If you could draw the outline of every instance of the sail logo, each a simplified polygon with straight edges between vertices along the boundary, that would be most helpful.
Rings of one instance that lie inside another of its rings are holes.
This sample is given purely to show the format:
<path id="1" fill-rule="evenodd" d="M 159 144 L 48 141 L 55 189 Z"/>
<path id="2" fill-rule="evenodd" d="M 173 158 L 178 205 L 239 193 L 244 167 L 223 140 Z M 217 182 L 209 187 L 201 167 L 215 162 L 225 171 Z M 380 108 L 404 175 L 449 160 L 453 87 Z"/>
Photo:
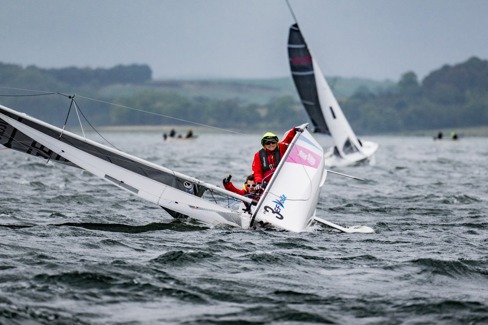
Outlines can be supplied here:
<path id="1" fill-rule="evenodd" d="M 281 210 L 285 208 L 285 206 L 284 205 L 287 198 L 283 193 L 278 199 L 272 201 L 275 205 L 274 209 L 269 206 L 265 206 L 264 209 L 266 212 L 270 212 L 275 215 L 276 218 L 280 220 L 283 220 L 284 218 L 282 214 L 281 215 Z"/>
<path id="2" fill-rule="evenodd" d="M 307 162 L 312 166 L 316 164 L 316 160 L 313 156 L 306 152 L 301 150 L 299 150 L 298 155 L 301 158 L 305 161 Z"/>
<path id="3" fill-rule="evenodd" d="M 307 166 L 315 168 L 318 168 L 321 158 L 318 154 L 315 153 L 310 150 L 305 148 L 298 145 L 295 145 L 292 150 L 286 161 L 289 162 Z"/>
<path id="4" fill-rule="evenodd" d="M 309 64 L 312 60 L 311 56 L 306 56 L 308 57 L 295 57 L 290 59 L 291 63 L 295 65 L 300 65 Z"/>
<path id="5" fill-rule="evenodd" d="M 272 201 L 272 202 L 276 204 L 275 210 L 280 208 L 284 208 L 284 204 L 287 198 L 283 193 L 279 198 L 279 199 Z"/>

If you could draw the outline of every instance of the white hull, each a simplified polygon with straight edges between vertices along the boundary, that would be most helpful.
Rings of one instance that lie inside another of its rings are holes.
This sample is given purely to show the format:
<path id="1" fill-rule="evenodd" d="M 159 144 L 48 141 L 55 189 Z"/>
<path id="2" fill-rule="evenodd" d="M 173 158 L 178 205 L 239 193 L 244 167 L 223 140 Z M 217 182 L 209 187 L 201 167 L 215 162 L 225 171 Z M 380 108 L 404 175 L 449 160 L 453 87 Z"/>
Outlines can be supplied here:
<path id="1" fill-rule="evenodd" d="M 189 138 L 180 137 L 182 138 L 174 137 L 167 137 L 165 140 L 163 137 L 163 141 L 166 143 L 178 143 L 193 142 L 197 140 L 198 136 L 194 136 Z"/>
<path id="2" fill-rule="evenodd" d="M 350 154 L 344 157 L 334 154 L 334 148 L 329 148 L 324 154 L 324 163 L 325 167 L 329 168 L 336 167 L 341 167 L 357 165 L 362 165 L 366 164 L 373 165 L 375 164 L 375 153 L 378 147 L 378 143 L 367 141 L 362 141 L 363 147 L 363 152 L 359 153 Z"/>

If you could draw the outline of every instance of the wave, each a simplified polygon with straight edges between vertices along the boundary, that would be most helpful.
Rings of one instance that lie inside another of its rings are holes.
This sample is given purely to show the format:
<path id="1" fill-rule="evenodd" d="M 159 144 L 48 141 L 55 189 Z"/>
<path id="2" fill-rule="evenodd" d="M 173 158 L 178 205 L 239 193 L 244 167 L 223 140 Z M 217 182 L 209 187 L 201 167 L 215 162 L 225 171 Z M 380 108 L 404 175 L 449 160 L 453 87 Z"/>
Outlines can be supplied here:
<path id="1" fill-rule="evenodd" d="M 194 224 L 176 219 L 166 223 L 152 223 L 145 225 L 132 225 L 113 223 L 80 223 L 70 222 L 58 224 L 52 224 L 49 226 L 60 227 L 77 227 L 91 230 L 126 233 L 140 233 L 156 231 L 169 230 L 181 232 L 205 230 L 209 228 L 199 224 Z M 0 224 L 0 227 L 15 229 L 19 229 L 35 227 L 39 225 L 33 224 Z"/>
<path id="2" fill-rule="evenodd" d="M 480 276 L 486 279 L 488 275 L 487 266 L 487 261 L 451 260 L 443 260 L 428 258 L 422 258 L 410 261 L 416 266 L 420 266 L 422 270 L 421 272 L 429 272 L 436 275 L 441 275 L 455 278 L 478 277 Z"/>

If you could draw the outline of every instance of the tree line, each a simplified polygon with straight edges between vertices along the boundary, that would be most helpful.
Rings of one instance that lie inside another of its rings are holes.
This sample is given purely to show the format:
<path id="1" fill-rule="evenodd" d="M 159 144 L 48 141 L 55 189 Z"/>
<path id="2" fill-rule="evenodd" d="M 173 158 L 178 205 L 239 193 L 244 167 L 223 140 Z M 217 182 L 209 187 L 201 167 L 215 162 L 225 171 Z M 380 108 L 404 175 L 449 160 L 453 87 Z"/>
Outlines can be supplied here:
<path id="1" fill-rule="evenodd" d="M 488 125 L 488 61 L 473 57 L 463 63 L 451 66 L 445 65 L 439 69 L 432 72 L 420 82 L 414 72 L 408 72 L 402 75 L 395 87 L 376 94 L 365 92 L 358 92 L 341 103 L 345 114 L 352 125 L 363 133 L 376 133 L 432 129 L 474 127 Z"/>
<path id="2" fill-rule="evenodd" d="M 70 103 L 66 97 L 40 95 L 48 90 L 77 92 L 100 100 L 91 102 L 83 97 L 76 101 L 91 121 L 99 125 L 182 125 L 189 121 L 224 128 L 284 129 L 308 119 L 295 91 L 288 95 L 271 98 L 267 103 L 256 103 L 236 97 L 231 99 L 216 99 L 209 96 L 187 96 L 171 91 L 158 89 L 154 86 L 151 69 L 146 65 L 117 66 L 109 69 L 97 69 L 83 68 L 41 69 L 34 66 L 23 68 L 17 65 L 0 63 L 0 104 L 14 107 L 52 123 L 62 123 Z M 415 72 L 407 72 L 392 86 L 373 93 L 365 87 L 359 87 L 353 96 L 338 99 L 353 129 L 359 134 L 378 134 L 388 132 L 401 132 L 417 130 L 482 126 L 488 123 L 488 61 L 474 57 L 454 66 L 446 65 L 432 72 L 420 82 Z M 118 93 L 106 94 L 105 87 L 116 84 L 123 85 Z M 29 97 L 17 97 L 25 89 L 30 90 Z"/>

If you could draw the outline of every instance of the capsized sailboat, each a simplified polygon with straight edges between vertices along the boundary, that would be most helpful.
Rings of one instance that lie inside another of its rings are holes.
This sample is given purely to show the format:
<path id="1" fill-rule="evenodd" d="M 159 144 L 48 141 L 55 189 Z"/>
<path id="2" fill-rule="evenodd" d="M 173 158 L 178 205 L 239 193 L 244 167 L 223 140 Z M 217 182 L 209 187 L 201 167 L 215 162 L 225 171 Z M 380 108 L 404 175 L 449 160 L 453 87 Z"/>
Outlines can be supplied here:
<path id="1" fill-rule="evenodd" d="M 184 215 L 210 225 L 226 225 L 248 229 L 252 222 L 267 222 L 280 229 L 298 232 L 303 231 L 314 219 L 319 191 L 325 180 L 326 172 L 323 167 L 322 149 L 308 131 L 304 130 L 296 135 L 279 167 L 282 172 L 275 172 L 258 206 L 249 213 L 239 208 L 239 201 L 255 204 L 251 199 L 147 161 L 41 121 L 28 115 L 0 105 L 0 145 L 50 161 L 57 162 L 83 169 L 132 194 L 162 207 L 174 217 Z"/>
<path id="2" fill-rule="evenodd" d="M 377 143 L 358 139 L 348 122 L 316 61 L 312 56 L 303 36 L 297 24 L 293 24 L 289 29 L 288 52 L 291 72 L 294 82 L 303 105 L 314 127 L 314 132 L 326 134 L 330 134 L 333 140 L 334 146 L 325 153 L 325 159 L 324 163 L 326 167 L 342 166 L 353 165 L 373 161 L 375 153 L 378 147 Z"/>
<path id="3" fill-rule="evenodd" d="M 9 108 L 0 105 L 0 142 L 3 146 L 51 161 L 63 163 L 83 169 L 143 199 L 161 206 L 173 216 L 185 215 L 211 225 L 224 224 L 232 226 L 245 228 L 249 226 L 250 218 L 228 204 L 232 199 L 252 203 L 250 199 L 169 169 L 144 160 L 64 130 Z"/>

